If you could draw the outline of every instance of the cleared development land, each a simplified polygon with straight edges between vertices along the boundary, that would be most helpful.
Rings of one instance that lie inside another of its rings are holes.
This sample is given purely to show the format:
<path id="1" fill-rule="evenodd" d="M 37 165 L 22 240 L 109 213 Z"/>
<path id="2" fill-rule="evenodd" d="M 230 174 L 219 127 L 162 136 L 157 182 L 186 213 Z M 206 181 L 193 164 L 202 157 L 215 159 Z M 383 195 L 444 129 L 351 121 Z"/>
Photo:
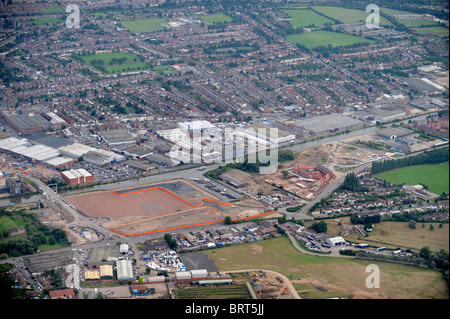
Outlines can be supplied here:
<path id="1" fill-rule="evenodd" d="M 367 277 L 366 266 L 374 262 L 345 258 L 341 258 L 303 254 L 295 249 L 287 237 L 283 237 L 266 240 L 261 242 L 238 245 L 205 251 L 209 257 L 215 261 L 219 271 L 246 269 L 252 268 L 256 265 L 264 265 L 264 268 L 279 272 L 287 276 L 293 284 L 302 284 L 301 291 L 306 285 L 311 286 L 316 298 L 328 298 L 332 292 L 347 298 L 362 299 L 382 299 L 395 298 L 399 299 L 448 298 L 448 292 L 446 282 L 438 271 L 427 270 L 405 265 L 376 262 L 380 270 L 380 289 L 368 289 L 364 283 Z"/>
<path id="2" fill-rule="evenodd" d="M 429 191 L 439 194 L 443 192 L 449 193 L 449 162 L 441 164 L 427 164 L 400 168 L 374 175 L 380 179 L 384 179 L 392 183 L 399 185 L 403 184 L 412 185 L 422 184 L 427 186 Z"/>
<path id="3" fill-rule="evenodd" d="M 364 38 L 341 33 L 326 31 L 319 31 L 306 32 L 298 34 L 287 35 L 287 40 L 294 43 L 304 45 L 306 48 L 311 49 L 321 46 L 326 46 L 331 45 L 334 47 L 351 45 L 357 43 L 367 43 L 371 44 L 375 43 L 375 41 Z"/>

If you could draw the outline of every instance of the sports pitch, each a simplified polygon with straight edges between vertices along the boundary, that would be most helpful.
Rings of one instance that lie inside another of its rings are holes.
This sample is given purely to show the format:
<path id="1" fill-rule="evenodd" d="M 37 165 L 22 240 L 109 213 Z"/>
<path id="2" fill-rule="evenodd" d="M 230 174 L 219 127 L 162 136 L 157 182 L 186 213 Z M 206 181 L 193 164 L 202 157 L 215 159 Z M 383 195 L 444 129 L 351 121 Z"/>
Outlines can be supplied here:
<path id="1" fill-rule="evenodd" d="M 305 32 L 298 34 L 287 35 L 287 40 L 294 43 L 304 45 L 306 48 L 311 49 L 321 46 L 326 46 L 331 45 L 334 47 L 351 45 L 357 43 L 362 43 L 366 42 L 370 44 L 376 43 L 375 41 L 364 38 L 341 33 L 326 31 L 312 31 L 310 32 Z"/>
<path id="2" fill-rule="evenodd" d="M 144 19 L 125 21 L 121 22 L 122 26 L 129 30 L 130 32 L 135 33 L 141 33 L 152 32 L 157 31 L 164 28 L 162 25 L 163 23 L 167 22 L 167 20 L 162 18 L 150 18 L 148 19 Z"/>
<path id="3" fill-rule="evenodd" d="M 289 21 L 292 26 L 297 28 L 301 27 L 316 26 L 320 26 L 326 23 L 334 24 L 334 21 L 324 17 L 318 14 L 311 10 L 284 10 L 282 11 L 294 19 Z"/>

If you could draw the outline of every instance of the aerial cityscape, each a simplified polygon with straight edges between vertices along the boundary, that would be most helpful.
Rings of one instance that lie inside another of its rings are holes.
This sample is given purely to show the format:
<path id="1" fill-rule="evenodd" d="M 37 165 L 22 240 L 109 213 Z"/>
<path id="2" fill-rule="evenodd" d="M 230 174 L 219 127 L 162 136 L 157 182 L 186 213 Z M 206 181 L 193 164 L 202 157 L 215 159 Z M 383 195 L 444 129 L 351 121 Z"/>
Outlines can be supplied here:
<path id="1" fill-rule="evenodd" d="M 449 1 L 263 0 L 1 0 L 0 13 L 0 299 L 65 299 L 190 300 L 183 313 L 216 316 L 225 309 L 197 306 L 192 302 L 241 301 L 226 310 L 227 314 L 268 314 L 263 301 L 303 299 L 449 299 Z"/>

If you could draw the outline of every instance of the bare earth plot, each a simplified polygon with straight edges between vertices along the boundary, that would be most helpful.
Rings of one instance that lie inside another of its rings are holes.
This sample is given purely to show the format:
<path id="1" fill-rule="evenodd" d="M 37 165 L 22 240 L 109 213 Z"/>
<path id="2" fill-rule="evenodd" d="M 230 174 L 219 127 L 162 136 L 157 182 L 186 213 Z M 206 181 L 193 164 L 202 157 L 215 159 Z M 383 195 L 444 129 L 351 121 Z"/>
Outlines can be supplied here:
<path id="1" fill-rule="evenodd" d="M 178 179 L 164 182 L 103 192 L 77 195 L 66 198 L 68 202 L 88 216 L 99 218 L 104 217 L 109 217 L 110 221 L 103 225 L 109 229 L 126 236 L 133 236 L 182 228 L 222 222 L 229 215 L 233 220 L 251 218 L 272 213 L 264 211 L 265 207 L 257 202 L 251 204 L 247 201 L 243 201 L 243 204 L 222 202 L 217 197 L 190 183 L 185 180 Z"/>

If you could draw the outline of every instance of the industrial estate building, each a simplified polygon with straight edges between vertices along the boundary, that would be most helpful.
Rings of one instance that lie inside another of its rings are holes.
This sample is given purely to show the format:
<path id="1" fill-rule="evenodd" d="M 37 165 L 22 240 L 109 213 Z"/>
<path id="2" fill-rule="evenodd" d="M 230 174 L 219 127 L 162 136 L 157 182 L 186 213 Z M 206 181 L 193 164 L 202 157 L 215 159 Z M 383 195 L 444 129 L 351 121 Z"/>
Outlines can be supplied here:
<path id="1" fill-rule="evenodd" d="M 69 185 L 76 185 L 81 184 L 90 183 L 94 181 L 94 176 L 84 169 L 70 169 L 72 170 L 64 171 L 61 173 L 61 177 L 65 180 L 66 180 Z"/>
<path id="2" fill-rule="evenodd" d="M 295 125 L 310 133 L 314 135 L 324 135 L 328 133 L 354 128 L 358 127 L 363 126 L 363 122 L 357 119 L 338 113 L 328 114 L 328 115 L 312 117 L 313 118 L 303 118 L 299 120 L 295 121 Z"/>

